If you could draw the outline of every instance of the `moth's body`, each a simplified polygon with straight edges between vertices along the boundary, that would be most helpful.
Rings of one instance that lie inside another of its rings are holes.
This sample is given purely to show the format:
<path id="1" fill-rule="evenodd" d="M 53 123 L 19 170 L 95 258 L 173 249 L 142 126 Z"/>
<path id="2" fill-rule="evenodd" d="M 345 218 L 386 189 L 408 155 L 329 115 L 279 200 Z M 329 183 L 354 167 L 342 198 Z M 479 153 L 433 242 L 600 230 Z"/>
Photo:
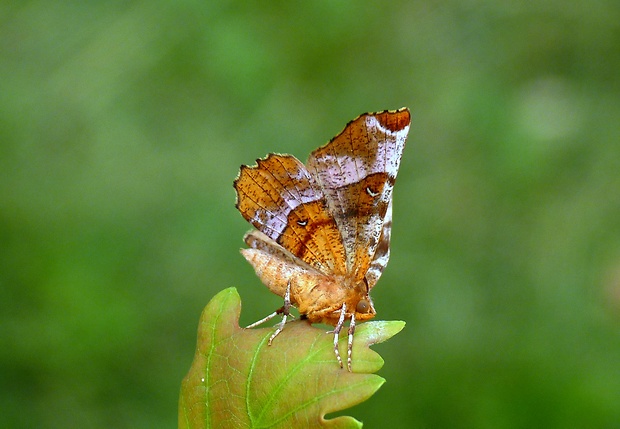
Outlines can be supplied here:
<path id="1" fill-rule="evenodd" d="M 261 280 L 272 292 L 284 298 L 283 319 L 271 340 L 283 329 L 289 307 L 293 305 L 312 323 L 326 323 L 334 326 L 335 355 L 342 366 L 337 344 L 338 335 L 345 320 L 350 320 L 348 366 L 351 371 L 351 351 L 355 322 L 372 319 L 376 313 L 369 294 L 388 262 L 391 225 L 392 192 L 410 124 L 410 112 L 406 109 L 363 114 L 350 122 L 342 132 L 325 145 L 313 151 L 305 165 L 291 155 L 270 154 L 252 167 L 242 166 L 234 185 L 237 192 L 237 209 L 257 229 L 246 234 L 245 241 L 249 248 L 241 251 Z M 274 314 L 256 323 L 268 320 Z"/>
<path id="2" fill-rule="evenodd" d="M 356 282 L 350 276 L 342 275 L 326 275 L 318 272 L 314 269 L 301 261 L 295 261 L 295 257 L 281 247 L 282 255 L 278 256 L 256 248 L 250 248 L 241 250 L 243 255 L 254 268 L 256 273 L 261 280 L 274 294 L 284 297 L 290 280 L 290 298 L 291 304 L 298 308 L 299 312 L 312 323 L 323 323 L 336 326 L 340 317 L 340 312 L 343 302 L 349 310 L 348 318 L 354 312 L 356 321 L 365 321 L 373 318 L 376 314 L 365 282 Z M 246 235 L 246 242 L 251 245 L 257 245 L 258 237 L 266 242 L 271 241 L 273 246 L 278 246 L 262 233 L 255 231 Z"/>

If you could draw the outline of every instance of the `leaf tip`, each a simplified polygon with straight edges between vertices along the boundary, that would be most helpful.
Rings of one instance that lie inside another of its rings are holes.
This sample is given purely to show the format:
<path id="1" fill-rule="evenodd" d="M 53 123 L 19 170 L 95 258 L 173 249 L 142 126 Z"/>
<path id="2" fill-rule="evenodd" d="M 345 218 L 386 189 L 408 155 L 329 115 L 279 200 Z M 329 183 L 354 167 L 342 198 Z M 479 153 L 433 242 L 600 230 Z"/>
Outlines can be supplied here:
<path id="1" fill-rule="evenodd" d="M 368 344 L 371 345 L 387 341 L 389 339 L 400 332 L 406 324 L 404 321 L 372 321 L 362 325 L 367 327 L 365 331 L 365 335 L 367 339 Z"/>

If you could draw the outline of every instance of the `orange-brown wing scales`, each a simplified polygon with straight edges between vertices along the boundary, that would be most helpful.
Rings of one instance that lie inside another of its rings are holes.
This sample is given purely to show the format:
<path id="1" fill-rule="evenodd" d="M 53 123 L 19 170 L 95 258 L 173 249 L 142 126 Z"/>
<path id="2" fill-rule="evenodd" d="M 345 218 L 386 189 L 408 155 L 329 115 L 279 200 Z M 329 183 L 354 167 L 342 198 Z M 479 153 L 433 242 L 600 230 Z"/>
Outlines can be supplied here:
<path id="1" fill-rule="evenodd" d="M 270 154 L 267 158 L 258 160 L 257 165 L 253 167 L 242 166 L 240 173 L 234 184 L 237 191 L 237 207 L 243 216 L 255 227 L 296 256 L 324 273 L 330 273 L 334 271 L 344 272 L 346 266 L 344 248 L 339 237 L 335 221 L 328 211 L 322 192 L 304 165 L 293 156 Z"/>
<path id="2" fill-rule="evenodd" d="M 276 241 L 293 254 L 299 258 L 323 272 L 334 274 L 346 274 L 345 253 L 340 237 L 340 233 L 334 220 L 330 215 L 324 199 L 304 204 L 291 211 L 288 216 L 288 225 L 284 230 L 280 238 Z"/>

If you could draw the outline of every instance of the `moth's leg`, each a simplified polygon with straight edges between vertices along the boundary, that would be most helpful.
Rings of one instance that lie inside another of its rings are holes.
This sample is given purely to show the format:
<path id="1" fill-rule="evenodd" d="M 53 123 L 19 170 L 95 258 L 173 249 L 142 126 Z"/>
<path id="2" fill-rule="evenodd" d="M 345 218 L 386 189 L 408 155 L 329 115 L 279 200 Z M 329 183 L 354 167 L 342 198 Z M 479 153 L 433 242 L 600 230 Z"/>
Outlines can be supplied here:
<path id="1" fill-rule="evenodd" d="M 275 311 L 267 316 L 245 327 L 247 329 L 253 328 L 272 319 L 278 315 L 283 313 L 283 321 L 277 324 L 278 329 L 270 339 L 269 344 L 270 345 L 273 339 L 282 329 L 287 318 L 288 317 L 295 318 L 290 312 L 291 303 L 290 300 L 290 280 L 289 280 L 285 294 L 284 299 L 284 306 Z"/>
<path id="2" fill-rule="evenodd" d="M 355 314 L 354 311 L 351 315 L 351 319 L 348 331 L 348 346 L 347 363 L 348 371 L 352 373 L 352 354 L 353 338 L 356 324 L 355 323 Z"/>
<path id="3" fill-rule="evenodd" d="M 247 326 L 246 325 L 246 329 L 254 328 L 255 327 L 274 318 L 275 317 L 279 314 L 283 312 L 283 307 L 263 318 Z"/>
<path id="4" fill-rule="evenodd" d="M 268 345 L 271 345 L 274 339 L 283 329 L 288 316 L 294 317 L 290 313 L 291 302 L 290 301 L 290 294 L 291 282 L 289 279 L 284 297 L 284 306 L 281 308 L 283 316 L 282 319 L 278 325 L 276 330 L 271 336 L 268 342 Z"/>
<path id="5" fill-rule="evenodd" d="M 340 311 L 340 316 L 338 322 L 333 331 L 329 332 L 334 334 L 334 351 L 338 362 L 341 368 L 343 368 L 343 363 L 339 351 L 338 342 L 339 338 L 339 334 L 343 326 L 345 320 L 346 312 L 346 305 L 344 302 Z"/>

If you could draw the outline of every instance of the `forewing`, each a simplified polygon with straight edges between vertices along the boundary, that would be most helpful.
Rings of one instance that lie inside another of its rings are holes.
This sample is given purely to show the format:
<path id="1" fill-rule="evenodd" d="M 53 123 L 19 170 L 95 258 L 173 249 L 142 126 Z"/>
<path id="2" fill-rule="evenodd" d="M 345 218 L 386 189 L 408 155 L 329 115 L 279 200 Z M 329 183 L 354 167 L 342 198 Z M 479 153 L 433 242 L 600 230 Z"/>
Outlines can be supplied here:
<path id="1" fill-rule="evenodd" d="M 237 207 L 246 220 L 293 255 L 325 274 L 342 274 L 346 272 L 345 252 L 336 223 L 328 207 L 324 194 L 304 165 L 293 156 L 287 155 L 270 154 L 264 159 L 259 159 L 254 167 L 242 166 L 238 177 L 234 183 L 237 194 Z"/>
<path id="2" fill-rule="evenodd" d="M 316 150 L 310 155 L 307 166 L 315 181 L 320 187 L 334 219 L 339 229 L 346 254 L 346 268 L 356 281 L 361 281 L 372 266 L 373 271 L 367 279 L 376 282 L 380 273 L 377 269 L 386 263 L 389 256 L 389 231 L 385 232 L 384 226 L 391 200 L 393 186 L 396 178 L 410 123 L 410 114 L 408 109 L 404 108 L 397 111 L 387 111 L 362 115 L 349 123 L 341 133 L 324 146 Z"/>

